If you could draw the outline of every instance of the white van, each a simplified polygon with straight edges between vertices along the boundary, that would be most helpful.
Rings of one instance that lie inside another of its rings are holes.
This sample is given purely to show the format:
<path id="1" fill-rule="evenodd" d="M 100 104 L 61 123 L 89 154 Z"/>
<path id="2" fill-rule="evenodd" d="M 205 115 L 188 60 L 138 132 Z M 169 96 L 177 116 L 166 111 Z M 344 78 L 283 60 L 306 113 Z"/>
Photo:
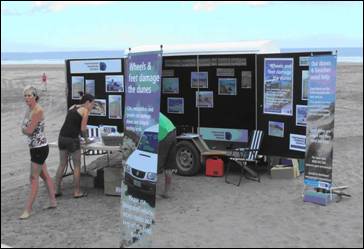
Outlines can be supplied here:
<path id="1" fill-rule="evenodd" d="M 143 133 L 139 141 L 137 148 L 129 157 L 126 162 L 125 177 L 125 184 L 129 187 L 144 193 L 149 194 L 155 194 L 156 189 L 157 175 L 158 153 L 158 139 L 159 123 L 146 129 Z"/>

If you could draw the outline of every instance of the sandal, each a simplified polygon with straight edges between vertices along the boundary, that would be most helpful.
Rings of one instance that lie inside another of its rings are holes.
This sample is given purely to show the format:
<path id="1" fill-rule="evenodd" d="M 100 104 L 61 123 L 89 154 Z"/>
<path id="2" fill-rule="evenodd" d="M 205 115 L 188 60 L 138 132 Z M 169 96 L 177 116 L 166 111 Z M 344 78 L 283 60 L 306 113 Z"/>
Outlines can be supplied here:
<path id="1" fill-rule="evenodd" d="M 19 218 L 20 220 L 24 220 L 29 218 L 30 217 L 30 213 L 28 211 L 24 211 L 23 213 Z"/>
<path id="2" fill-rule="evenodd" d="M 72 197 L 74 198 L 80 198 L 87 197 L 88 193 L 86 192 L 82 192 L 81 195 L 75 196 Z"/>

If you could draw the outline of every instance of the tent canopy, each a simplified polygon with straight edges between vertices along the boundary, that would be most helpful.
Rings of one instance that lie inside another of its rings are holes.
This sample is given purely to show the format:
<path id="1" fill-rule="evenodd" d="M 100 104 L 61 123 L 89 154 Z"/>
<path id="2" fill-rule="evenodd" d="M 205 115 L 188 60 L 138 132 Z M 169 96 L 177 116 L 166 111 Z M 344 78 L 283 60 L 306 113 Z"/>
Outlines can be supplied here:
<path id="1" fill-rule="evenodd" d="M 279 53 L 280 49 L 271 41 L 267 40 L 258 40 L 256 41 L 243 41 L 237 42 L 215 43 L 186 44 L 171 45 L 167 44 L 163 44 L 163 56 L 193 55 L 225 54 L 248 54 L 271 53 Z M 134 53 L 138 52 L 157 51 L 161 49 L 161 45 L 146 45 L 140 46 L 132 47 L 130 52 Z M 129 49 L 125 49 L 125 54 L 129 53 Z"/>

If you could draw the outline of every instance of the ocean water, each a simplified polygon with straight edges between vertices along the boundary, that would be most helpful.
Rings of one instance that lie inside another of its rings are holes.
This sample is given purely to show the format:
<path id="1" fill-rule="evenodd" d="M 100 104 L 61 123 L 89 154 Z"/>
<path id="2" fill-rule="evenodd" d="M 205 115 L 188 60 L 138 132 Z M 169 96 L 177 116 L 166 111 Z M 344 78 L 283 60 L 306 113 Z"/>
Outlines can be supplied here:
<path id="1" fill-rule="evenodd" d="M 16 52 L 1 52 L 1 64 L 64 64 L 65 59 L 77 59 L 100 58 L 119 58 L 125 56 L 122 50 L 118 51 L 114 50 L 112 51 L 81 51 L 59 52 L 36 52 L 32 53 Z M 332 51 L 337 52 L 338 58 L 338 62 L 359 63 L 363 63 L 363 48 L 359 47 L 353 47 L 349 48 L 282 48 L 281 51 L 283 53 L 296 52 L 319 51 Z"/>

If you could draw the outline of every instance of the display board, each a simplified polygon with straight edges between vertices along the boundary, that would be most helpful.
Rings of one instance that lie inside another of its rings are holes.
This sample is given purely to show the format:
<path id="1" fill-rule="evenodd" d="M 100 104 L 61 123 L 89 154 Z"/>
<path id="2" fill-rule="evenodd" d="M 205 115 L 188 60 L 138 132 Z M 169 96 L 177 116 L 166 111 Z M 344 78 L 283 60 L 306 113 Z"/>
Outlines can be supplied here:
<path id="1" fill-rule="evenodd" d="M 331 52 L 322 51 L 324 52 L 281 53 L 277 54 L 263 54 L 257 55 L 257 90 L 256 94 L 257 98 L 256 111 L 257 115 L 256 128 L 264 131 L 264 137 L 260 154 L 266 155 L 299 158 L 304 158 L 306 149 L 306 117 L 307 119 L 308 72 L 309 68 L 308 59 L 311 55 L 320 55 L 331 54 Z"/>
<path id="2" fill-rule="evenodd" d="M 199 122 L 200 127 L 249 130 L 253 130 L 255 123 L 255 54 L 235 54 L 233 55 L 174 56 L 164 57 L 163 63 L 161 103 L 161 110 L 177 127 L 184 126 L 192 127 L 196 134 Z M 198 116 L 198 105 L 201 108 Z"/>
<path id="3" fill-rule="evenodd" d="M 89 93 L 95 96 L 96 102 L 95 108 L 90 114 L 88 124 L 97 126 L 104 125 L 116 126 L 119 133 L 123 132 L 125 95 L 124 82 L 124 58 L 106 58 L 104 59 L 71 59 L 65 61 L 66 67 L 66 75 L 67 87 L 66 91 L 67 99 L 67 109 L 75 104 L 80 104 L 80 100 L 81 98 L 79 92 Z"/>

